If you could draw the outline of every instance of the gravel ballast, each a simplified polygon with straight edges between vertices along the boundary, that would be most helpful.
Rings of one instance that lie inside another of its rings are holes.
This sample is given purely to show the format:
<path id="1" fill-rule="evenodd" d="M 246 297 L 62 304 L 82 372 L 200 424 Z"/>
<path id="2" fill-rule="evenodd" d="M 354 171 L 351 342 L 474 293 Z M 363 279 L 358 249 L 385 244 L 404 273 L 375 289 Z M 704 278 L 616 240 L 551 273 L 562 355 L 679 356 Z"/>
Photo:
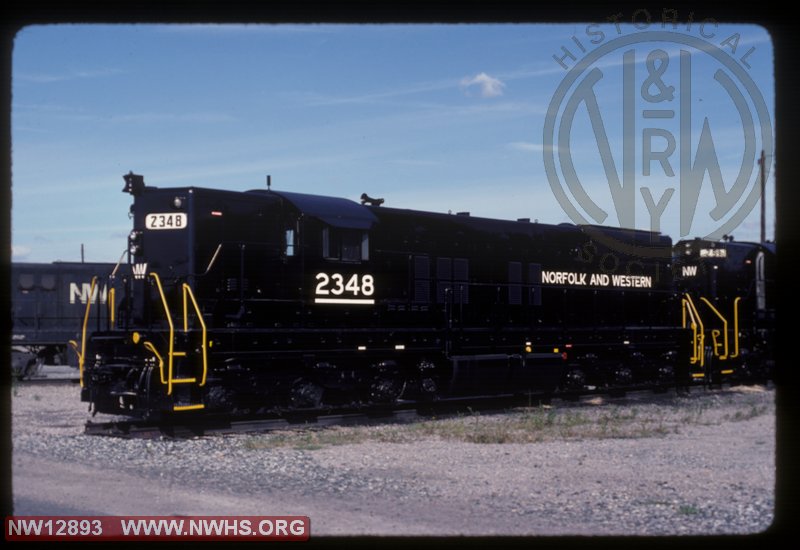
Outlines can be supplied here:
<path id="1" fill-rule="evenodd" d="M 309 515 L 312 535 L 629 535 L 748 534 L 768 530 L 774 516 L 775 472 L 775 421 L 774 390 L 760 386 L 742 386 L 709 392 L 695 388 L 687 398 L 668 394 L 622 399 L 595 398 L 572 404 L 556 403 L 550 408 L 535 407 L 501 414 L 466 414 L 456 418 L 427 420 L 405 425 L 331 428 L 313 431 L 204 437 L 184 440 L 131 440 L 83 435 L 83 425 L 89 417 L 76 384 L 38 386 L 21 384 L 12 389 L 13 498 L 15 515 Z"/>

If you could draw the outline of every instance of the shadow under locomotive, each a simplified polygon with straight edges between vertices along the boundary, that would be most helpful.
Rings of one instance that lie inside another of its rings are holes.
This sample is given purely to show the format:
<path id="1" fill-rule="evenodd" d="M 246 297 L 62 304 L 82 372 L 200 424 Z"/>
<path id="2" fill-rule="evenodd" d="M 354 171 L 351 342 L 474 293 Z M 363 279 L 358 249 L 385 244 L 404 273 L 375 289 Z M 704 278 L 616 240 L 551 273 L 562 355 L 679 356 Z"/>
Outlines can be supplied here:
<path id="1" fill-rule="evenodd" d="M 388 208 L 364 195 L 361 204 L 344 199 L 267 190 L 238 192 L 189 187 L 161 189 L 144 185 L 143 177 L 128 173 L 124 190 L 134 196 L 128 251 L 129 269 L 112 281 L 95 281 L 114 289 L 106 308 L 87 306 L 78 352 L 83 398 L 98 412 L 150 417 L 205 411 L 245 412 L 338 408 L 457 397 L 536 393 L 577 392 L 587 389 L 682 386 L 764 374 L 772 367 L 771 346 L 774 312 L 770 289 L 775 247 L 746 243 L 687 241 L 673 246 L 670 238 L 656 233 L 595 226 L 550 225 Z M 649 252 L 642 255 L 626 254 L 608 247 L 606 236 Z"/>

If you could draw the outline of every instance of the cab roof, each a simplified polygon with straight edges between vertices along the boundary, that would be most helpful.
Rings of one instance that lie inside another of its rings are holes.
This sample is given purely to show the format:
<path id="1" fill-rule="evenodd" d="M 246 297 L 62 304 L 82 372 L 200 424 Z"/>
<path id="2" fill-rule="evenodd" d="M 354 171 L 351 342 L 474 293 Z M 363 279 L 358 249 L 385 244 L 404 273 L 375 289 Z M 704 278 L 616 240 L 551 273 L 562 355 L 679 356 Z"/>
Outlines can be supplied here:
<path id="1" fill-rule="evenodd" d="M 269 194 L 280 197 L 291 204 L 301 212 L 309 216 L 314 217 L 333 227 L 368 230 L 379 220 L 368 208 L 349 199 L 282 191 L 264 190 L 253 190 L 248 193 L 263 195 Z"/>

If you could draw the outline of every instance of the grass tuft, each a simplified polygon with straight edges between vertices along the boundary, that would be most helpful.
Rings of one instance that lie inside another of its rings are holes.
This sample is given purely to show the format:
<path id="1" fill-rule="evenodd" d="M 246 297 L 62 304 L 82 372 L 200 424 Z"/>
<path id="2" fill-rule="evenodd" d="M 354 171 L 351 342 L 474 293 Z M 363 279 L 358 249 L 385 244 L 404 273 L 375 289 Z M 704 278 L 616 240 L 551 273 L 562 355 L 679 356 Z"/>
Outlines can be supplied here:
<path id="1" fill-rule="evenodd" d="M 701 398 L 692 402 L 662 406 L 649 405 L 567 406 L 559 409 L 547 406 L 527 407 L 500 414 L 482 414 L 472 411 L 449 418 L 429 419 L 407 424 L 388 424 L 376 426 L 338 427 L 277 432 L 247 438 L 242 445 L 251 450 L 287 447 L 299 450 L 311 451 L 334 446 L 372 442 L 385 443 L 408 443 L 426 439 L 435 439 L 476 444 L 525 444 L 561 440 L 662 437 L 675 433 L 686 427 L 714 425 L 727 421 L 744 421 L 766 414 L 772 410 L 772 405 L 757 397 L 724 404 Z"/>

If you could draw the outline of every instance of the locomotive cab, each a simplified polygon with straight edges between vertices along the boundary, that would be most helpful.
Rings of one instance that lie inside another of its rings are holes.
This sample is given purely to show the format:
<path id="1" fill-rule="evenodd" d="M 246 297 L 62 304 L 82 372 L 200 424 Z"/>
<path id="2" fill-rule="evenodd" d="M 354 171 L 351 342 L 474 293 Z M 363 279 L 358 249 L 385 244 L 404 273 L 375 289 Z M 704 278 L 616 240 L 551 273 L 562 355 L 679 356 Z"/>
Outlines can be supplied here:
<path id="1" fill-rule="evenodd" d="M 207 385 L 219 378 L 239 378 L 232 383 L 239 386 L 279 386 L 292 383 L 298 366 L 281 358 L 298 346 L 293 330 L 341 323 L 341 319 L 369 324 L 376 295 L 375 278 L 369 270 L 370 251 L 369 236 L 376 219 L 369 209 L 348 200 L 260 189 L 243 193 L 192 187 L 162 189 L 145 185 L 142 176 L 128 173 L 124 190 L 134 196 L 131 212 L 133 227 L 128 239 L 128 253 L 132 276 L 122 299 L 121 323 L 113 330 L 91 335 L 87 357 L 95 357 L 87 376 L 90 382 L 83 399 L 94 403 L 98 410 L 132 413 L 138 410 L 166 409 L 181 410 L 202 409 L 209 398 Z M 237 353 L 232 350 L 263 354 L 256 359 L 225 358 L 221 367 L 215 363 L 214 353 Z M 254 379 L 267 376 L 262 361 L 287 372 L 269 385 Z M 308 333 L 304 345 L 312 349 L 320 343 Z"/>
<path id="2" fill-rule="evenodd" d="M 136 196 L 132 209 L 134 228 L 129 237 L 129 248 L 133 273 L 138 282 L 132 293 L 134 297 L 132 318 L 135 325 L 154 323 L 164 307 L 159 296 L 147 291 L 153 277 L 158 276 L 167 300 L 173 300 L 185 282 L 205 304 L 204 312 L 215 327 L 233 327 L 243 323 L 255 313 L 244 306 L 247 302 L 251 307 L 259 300 L 271 300 L 275 319 L 282 318 L 280 303 L 299 299 L 298 291 L 304 286 L 300 269 L 306 249 L 301 240 L 306 221 L 302 213 L 286 198 L 276 193 L 238 193 L 190 187 L 165 190 L 144 186 Z M 349 239 L 334 241 L 332 236 L 328 248 L 347 258 L 354 256 Z"/>

